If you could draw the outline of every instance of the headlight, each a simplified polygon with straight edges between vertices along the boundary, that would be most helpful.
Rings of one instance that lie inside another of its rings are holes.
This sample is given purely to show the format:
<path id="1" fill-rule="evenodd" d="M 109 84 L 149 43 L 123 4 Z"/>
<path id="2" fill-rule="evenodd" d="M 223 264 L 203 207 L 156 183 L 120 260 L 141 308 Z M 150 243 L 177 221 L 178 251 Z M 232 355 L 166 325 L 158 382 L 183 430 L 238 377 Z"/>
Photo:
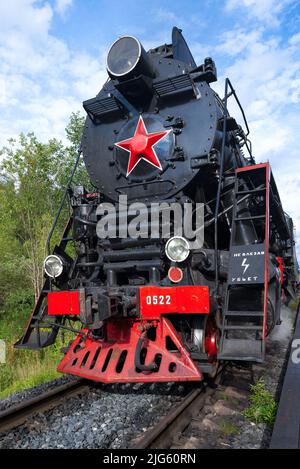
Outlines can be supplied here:
<path id="1" fill-rule="evenodd" d="M 62 274 L 63 270 L 63 263 L 60 257 L 56 255 L 51 255 L 47 256 L 44 262 L 44 268 L 45 272 L 48 276 L 52 278 L 56 278 L 60 276 Z"/>
<path id="2" fill-rule="evenodd" d="M 141 45 L 137 39 L 133 37 L 129 36 L 124 36 L 115 41 L 111 47 L 108 54 L 107 59 L 107 69 L 109 73 L 115 77 L 120 77 L 126 75 L 135 68 L 140 58 L 141 54 Z"/>
<path id="3" fill-rule="evenodd" d="M 117 79 L 119 83 L 125 80 L 126 81 L 135 77 L 142 75 L 153 77 L 154 73 L 153 67 L 148 55 L 139 41 L 134 36 L 123 36 L 114 42 L 110 48 L 107 57 L 107 71 L 109 75 L 113 80 Z M 118 90 L 122 93 L 130 88 L 132 93 L 132 88 L 126 86 Z"/>
<path id="4" fill-rule="evenodd" d="M 186 260 L 189 254 L 190 250 L 189 244 L 187 240 L 182 237 L 176 236 L 174 237 L 169 239 L 166 244 L 165 251 L 167 256 L 171 261 L 176 262 L 182 262 Z"/>

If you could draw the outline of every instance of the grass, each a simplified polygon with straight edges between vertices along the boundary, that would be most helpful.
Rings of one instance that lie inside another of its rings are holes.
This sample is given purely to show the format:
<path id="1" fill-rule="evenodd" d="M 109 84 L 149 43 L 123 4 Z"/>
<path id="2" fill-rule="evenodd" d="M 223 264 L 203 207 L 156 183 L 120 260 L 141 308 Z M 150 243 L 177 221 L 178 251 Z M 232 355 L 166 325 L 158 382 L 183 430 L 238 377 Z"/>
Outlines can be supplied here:
<path id="1" fill-rule="evenodd" d="M 256 384 L 251 386 L 250 405 L 243 413 L 245 417 L 256 423 L 265 423 L 273 426 L 276 417 L 277 405 L 271 393 L 266 389 L 264 380 L 260 379 Z"/>
<path id="2" fill-rule="evenodd" d="M 299 299 L 298 297 L 293 300 L 291 300 L 288 306 L 289 306 L 289 308 L 295 311 L 296 311 L 299 304 Z"/>
<path id="3" fill-rule="evenodd" d="M 224 435 L 228 436 L 233 435 L 238 433 L 239 431 L 238 427 L 233 424 L 233 423 L 229 421 L 223 420 L 220 424 L 220 430 Z"/>
<path id="4" fill-rule="evenodd" d="M 6 345 L 6 363 L 0 365 L 0 398 L 4 398 L 14 392 L 29 388 L 54 379 L 62 375 L 55 370 L 63 355 L 60 350 L 63 344 L 61 337 L 59 337 L 54 345 L 40 351 L 20 350 L 16 350 L 13 346 L 16 341 L 21 337 L 30 314 L 32 306 L 32 301 L 31 292 L 23 292 L 13 293 L 0 312 L 0 339 L 4 340 Z"/>
<path id="5" fill-rule="evenodd" d="M 219 398 L 225 401 L 234 406 L 236 406 L 238 405 L 238 401 L 237 399 L 227 395 L 224 391 L 218 391 L 217 395 L 218 395 Z"/>
<path id="6" fill-rule="evenodd" d="M 3 336 L 6 343 L 6 364 L 0 364 L 0 398 L 4 398 L 14 392 L 29 388 L 54 379 L 61 375 L 55 370 L 62 357 L 60 350 L 61 345 L 60 341 L 45 350 L 38 351 L 22 350 L 14 350 L 13 345 L 20 337 L 20 335 Z M 0 322 L 0 332 L 1 330 L 1 320 Z"/>

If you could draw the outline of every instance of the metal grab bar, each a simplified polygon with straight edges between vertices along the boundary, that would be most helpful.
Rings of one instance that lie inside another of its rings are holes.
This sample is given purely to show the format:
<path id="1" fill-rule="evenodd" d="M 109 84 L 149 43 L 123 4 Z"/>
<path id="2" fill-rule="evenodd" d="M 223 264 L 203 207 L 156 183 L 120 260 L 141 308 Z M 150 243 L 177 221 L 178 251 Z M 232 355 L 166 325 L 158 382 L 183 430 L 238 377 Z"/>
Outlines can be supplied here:
<path id="1" fill-rule="evenodd" d="M 237 95 L 235 90 L 232 85 L 229 79 L 230 78 L 226 78 L 225 85 L 225 95 L 222 101 L 224 103 L 226 115 L 228 116 L 227 105 L 228 99 L 232 96 L 234 96 L 236 102 L 239 108 L 243 118 L 246 129 L 246 133 L 243 132 L 245 136 L 244 141 L 246 147 L 249 154 L 251 163 L 254 164 L 255 162 L 252 153 L 252 146 L 251 141 L 247 138 L 250 133 L 249 127 L 248 124 L 244 110 Z M 230 93 L 226 92 L 226 88 L 228 91 L 228 85 L 230 88 Z"/>
<path id="2" fill-rule="evenodd" d="M 214 254 L 215 276 L 215 293 L 218 294 L 218 277 L 219 273 L 218 252 L 218 223 L 220 204 L 221 193 L 223 181 L 225 148 L 226 144 L 227 119 L 229 116 L 227 107 L 228 99 L 232 96 L 234 96 L 243 117 L 244 122 L 246 129 L 245 140 L 244 138 L 245 144 L 250 156 L 251 163 L 255 163 L 252 153 L 251 142 L 247 138 L 250 132 L 247 120 L 242 106 L 230 81 L 229 78 L 226 78 L 225 83 L 225 92 L 224 97 L 222 101 L 224 105 L 224 109 L 223 130 L 221 150 L 220 159 L 220 163 L 219 178 L 215 209 L 214 218 Z M 247 142 L 250 142 L 250 148 L 249 146 Z"/>
<path id="3" fill-rule="evenodd" d="M 82 151 L 81 146 L 78 151 L 74 166 L 73 168 L 68 182 L 59 208 L 52 226 L 48 236 L 47 241 L 46 248 L 47 246 L 48 255 L 52 254 L 51 253 L 51 247 L 50 245 L 52 236 L 55 229 L 60 216 L 62 210 L 72 182 L 74 176 L 79 162 Z"/>

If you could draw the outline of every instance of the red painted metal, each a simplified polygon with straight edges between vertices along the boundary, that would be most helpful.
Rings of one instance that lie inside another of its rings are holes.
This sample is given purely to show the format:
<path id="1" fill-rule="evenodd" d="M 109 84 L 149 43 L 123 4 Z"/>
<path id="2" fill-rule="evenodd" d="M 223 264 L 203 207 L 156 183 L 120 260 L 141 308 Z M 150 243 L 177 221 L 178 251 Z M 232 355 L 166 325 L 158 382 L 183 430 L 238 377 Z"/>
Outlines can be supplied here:
<path id="1" fill-rule="evenodd" d="M 148 133 L 142 116 L 140 116 L 134 135 L 134 136 L 125 140 L 115 143 L 116 146 L 127 151 L 129 154 L 129 158 L 127 170 L 127 176 L 129 175 L 141 160 L 147 161 L 150 165 L 162 170 L 162 167 L 155 150 L 154 146 L 171 132 L 171 130 L 164 130 L 157 132 Z"/>
<path id="2" fill-rule="evenodd" d="M 263 338 L 266 338 L 267 330 L 267 325 L 268 303 L 268 296 L 269 274 L 269 216 L 270 218 L 269 211 L 269 201 L 270 187 L 269 189 L 270 181 L 270 166 L 268 162 L 263 165 L 257 165 L 262 167 L 265 166 L 266 175 L 265 179 L 266 191 L 265 202 L 266 200 L 265 227 L 265 266 L 264 289 L 264 307 L 263 330 Z"/>
<path id="3" fill-rule="evenodd" d="M 59 292 L 54 292 L 48 293 L 48 315 L 80 315 L 80 310 L 79 291 L 61 291 Z"/>
<path id="4" fill-rule="evenodd" d="M 98 192 L 94 192 L 96 193 L 88 193 L 83 196 L 86 198 L 95 198 L 100 196 L 101 194 Z"/>
<path id="5" fill-rule="evenodd" d="M 269 163 L 267 162 L 268 163 L 263 163 L 252 165 L 247 166 L 238 168 L 237 167 L 235 171 L 238 173 L 239 172 L 247 171 L 260 169 L 269 167 Z"/>
<path id="6" fill-rule="evenodd" d="M 212 321 L 210 316 L 208 316 L 205 331 L 205 351 L 208 355 L 209 361 L 213 361 L 217 356 L 219 345 L 219 331 L 215 323 L 215 322 Z"/>
<path id="7" fill-rule="evenodd" d="M 283 270 L 284 272 L 283 265 L 283 258 L 281 257 L 277 257 L 278 265 L 279 263 L 280 277 L 280 284 L 283 285 L 284 277 Z"/>
<path id="8" fill-rule="evenodd" d="M 140 314 L 143 319 L 159 319 L 162 314 L 171 313 L 187 313 L 208 314 L 210 309 L 209 292 L 209 288 L 206 286 L 178 286 L 166 287 L 147 286 L 139 288 L 139 294 Z"/>
<path id="9" fill-rule="evenodd" d="M 139 320 L 126 318 L 110 319 L 107 323 L 105 339 L 96 341 L 89 337 L 85 338 L 81 335 L 76 338 L 58 367 L 58 371 L 105 383 L 120 382 L 156 382 L 179 381 L 200 381 L 203 377 L 201 372 L 194 363 L 170 321 L 163 317 L 158 321 L 152 322 L 156 327 L 156 337 L 144 340 L 142 352 L 146 353 L 145 364 L 147 365 L 155 361 L 158 365 L 158 369 L 154 372 L 137 370 L 135 366 L 134 357 L 137 344 L 143 329 L 143 323 Z M 166 346 L 171 343 L 171 347 Z"/>
<path id="10" fill-rule="evenodd" d="M 168 273 L 168 277 L 173 283 L 177 283 L 181 281 L 183 277 L 183 273 L 182 269 L 178 267 L 173 266 L 169 269 Z"/>

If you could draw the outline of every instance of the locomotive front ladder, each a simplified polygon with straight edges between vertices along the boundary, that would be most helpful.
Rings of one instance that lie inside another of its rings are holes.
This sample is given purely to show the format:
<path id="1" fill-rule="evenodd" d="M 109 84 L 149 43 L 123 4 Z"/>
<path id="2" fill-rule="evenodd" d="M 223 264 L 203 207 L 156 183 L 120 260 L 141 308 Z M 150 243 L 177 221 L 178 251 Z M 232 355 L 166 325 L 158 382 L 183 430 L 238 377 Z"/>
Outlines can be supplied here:
<path id="1" fill-rule="evenodd" d="M 260 362 L 264 361 L 265 347 L 265 340 L 267 332 L 268 290 L 269 236 L 269 195 L 270 169 L 269 164 L 265 163 L 236 169 L 229 258 L 229 267 L 225 298 L 225 306 L 223 310 L 221 330 L 222 334 L 218 358 L 222 360 L 234 360 Z"/>
<path id="2" fill-rule="evenodd" d="M 49 346 L 54 343 L 59 330 L 59 327 L 63 321 L 63 316 L 55 316 L 54 319 L 53 327 L 47 328 L 40 325 L 47 316 L 47 296 L 51 289 L 51 281 L 49 277 L 47 277 L 44 283 L 27 325 L 23 336 L 14 346 L 18 349 L 38 349 Z M 66 224 L 60 243 L 53 249 L 53 254 L 59 254 L 65 251 L 69 239 L 68 236 L 73 224 L 73 217 L 71 216 Z"/>

